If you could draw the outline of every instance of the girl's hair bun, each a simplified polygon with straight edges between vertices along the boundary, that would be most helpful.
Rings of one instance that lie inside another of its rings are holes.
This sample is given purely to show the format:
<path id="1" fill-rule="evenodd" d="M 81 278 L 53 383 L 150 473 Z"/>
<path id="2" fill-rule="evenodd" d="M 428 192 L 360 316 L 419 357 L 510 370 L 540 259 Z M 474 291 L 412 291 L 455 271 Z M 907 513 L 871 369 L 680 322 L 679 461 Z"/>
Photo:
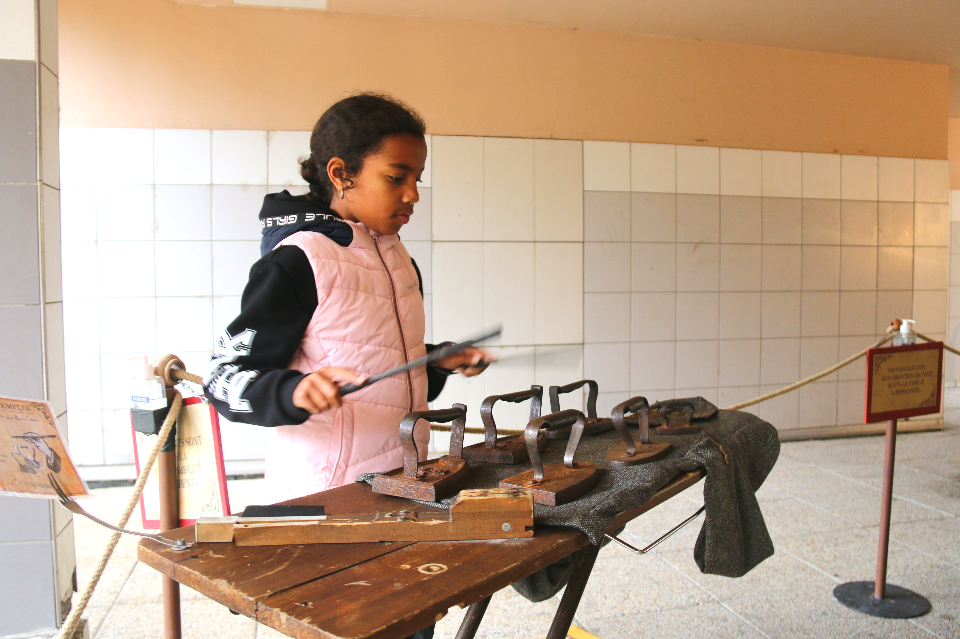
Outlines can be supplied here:
<path id="1" fill-rule="evenodd" d="M 335 103 L 320 117 L 313 130 L 310 141 L 311 155 L 300 160 L 302 178 L 310 185 L 309 197 L 327 204 L 332 200 L 334 188 L 325 170 L 330 158 L 337 157 L 343 159 L 346 168 L 344 178 L 359 173 L 366 157 L 379 151 L 385 137 L 400 134 L 410 134 L 422 137 L 425 133 L 425 125 L 420 115 L 413 109 L 401 101 L 383 93 L 368 92 L 351 96 Z"/>

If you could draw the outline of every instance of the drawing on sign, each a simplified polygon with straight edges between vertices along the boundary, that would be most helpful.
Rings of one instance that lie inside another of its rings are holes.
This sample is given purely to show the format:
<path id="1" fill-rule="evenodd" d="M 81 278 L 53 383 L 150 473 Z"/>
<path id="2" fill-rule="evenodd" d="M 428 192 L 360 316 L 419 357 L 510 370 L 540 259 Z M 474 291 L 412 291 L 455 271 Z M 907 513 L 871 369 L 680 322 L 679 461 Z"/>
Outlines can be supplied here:
<path id="1" fill-rule="evenodd" d="M 58 453 L 51 448 L 44 440 L 52 438 L 56 438 L 56 435 L 41 435 L 37 433 L 29 432 L 19 436 L 12 436 L 16 439 L 22 439 L 32 444 L 34 448 L 40 452 L 44 458 L 46 467 L 54 473 L 58 473 L 62 467 L 61 458 Z M 40 464 L 36 461 L 36 453 L 26 446 L 18 446 L 18 449 L 26 449 L 31 450 L 32 457 L 31 462 L 34 468 L 40 468 Z M 30 471 L 35 474 L 37 471 Z"/>
<path id="2" fill-rule="evenodd" d="M 51 474 L 63 488 L 65 494 L 71 497 L 89 495 L 88 490 L 71 459 L 49 404 L 45 402 L 7 398 L 0 398 L 0 493 L 55 498 L 59 498 L 46 477 Z"/>

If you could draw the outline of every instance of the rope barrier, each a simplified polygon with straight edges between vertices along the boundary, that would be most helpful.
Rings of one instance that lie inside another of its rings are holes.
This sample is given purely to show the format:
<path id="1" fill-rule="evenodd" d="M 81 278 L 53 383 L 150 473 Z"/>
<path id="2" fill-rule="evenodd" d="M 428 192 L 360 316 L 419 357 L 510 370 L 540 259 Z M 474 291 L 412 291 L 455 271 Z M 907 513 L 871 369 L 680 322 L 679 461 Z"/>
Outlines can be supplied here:
<path id="1" fill-rule="evenodd" d="M 836 371 L 852 363 L 858 359 L 866 355 L 869 350 L 873 348 L 877 348 L 893 338 L 893 333 L 887 335 L 875 344 L 853 355 L 833 366 L 818 373 L 780 389 L 745 402 L 742 402 L 726 408 L 723 410 L 739 410 L 746 407 L 751 406 L 776 397 L 790 392 L 811 383 Z"/>
<path id="2" fill-rule="evenodd" d="M 197 384 L 202 386 L 203 382 L 203 378 L 197 375 L 185 371 L 177 370 L 172 371 L 172 376 L 176 379 L 182 381 L 186 381 Z"/>
<path id="3" fill-rule="evenodd" d="M 796 390 L 819 379 L 823 378 L 865 356 L 870 349 L 879 347 L 894 338 L 894 333 L 888 333 L 883 339 L 851 356 L 831 367 L 785 387 L 758 397 L 723 409 L 724 410 L 739 410 Z M 441 432 L 449 432 L 452 426 L 443 424 L 431 424 L 431 430 Z M 507 435 L 515 435 L 522 434 L 523 430 L 512 430 L 498 429 L 498 434 Z M 478 428 L 466 428 L 465 432 L 471 434 L 484 434 L 485 430 Z M 944 345 L 945 349 L 960 356 L 960 350 Z M 935 340 L 919 333 L 915 334 L 928 342 Z"/>
<path id="4" fill-rule="evenodd" d="M 944 350 L 946 350 L 956 355 L 960 356 L 960 350 L 954 348 L 944 343 L 943 346 Z M 927 342 L 931 342 L 938 341 L 933 338 L 927 336 L 921 333 L 917 332 L 916 335 Z"/>
<path id="5" fill-rule="evenodd" d="M 176 421 L 182 402 L 182 395 L 176 390 L 167 416 L 162 425 L 155 445 L 146 459 L 130 497 L 119 519 L 118 527 L 123 528 L 127 523 L 142 493 L 154 464 Z M 121 532 L 114 532 L 106 543 L 96 566 L 77 602 L 73 606 L 58 635 L 58 639 L 72 639 L 80 622 L 80 617 L 88 604 L 111 556 L 121 536 Z"/>

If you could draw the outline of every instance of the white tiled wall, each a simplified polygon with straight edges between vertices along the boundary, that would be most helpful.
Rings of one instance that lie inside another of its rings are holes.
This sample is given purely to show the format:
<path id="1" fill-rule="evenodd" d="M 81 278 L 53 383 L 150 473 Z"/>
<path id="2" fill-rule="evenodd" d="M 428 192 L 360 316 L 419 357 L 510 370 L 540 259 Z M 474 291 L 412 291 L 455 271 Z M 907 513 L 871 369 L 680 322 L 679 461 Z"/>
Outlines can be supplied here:
<path id="1" fill-rule="evenodd" d="M 438 341 L 466 336 L 492 324 L 503 323 L 503 351 L 512 357 L 476 379 L 451 378 L 438 404 L 466 401 L 477 427 L 479 402 L 487 395 L 591 377 L 599 381 L 601 413 L 631 393 L 657 399 L 698 394 L 722 405 L 734 404 L 816 372 L 875 341 L 893 317 L 914 317 L 921 332 L 960 343 L 960 294 L 947 303 L 947 289 L 960 289 L 960 268 L 948 269 L 950 252 L 960 252 L 960 203 L 949 207 L 947 162 L 937 161 L 632 143 L 433 136 L 417 212 L 401 235 L 423 273 L 429 338 Z M 286 188 L 303 190 L 295 162 L 309 151 L 307 132 L 66 129 L 62 129 L 64 314 L 71 430 L 82 430 L 81 464 L 110 464 L 130 461 L 120 376 L 125 358 L 137 353 L 176 352 L 195 371 L 203 372 L 212 339 L 237 312 L 248 268 L 259 255 L 258 211 L 264 194 Z M 809 387 L 753 409 L 781 429 L 861 422 L 863 370 L 858 364 Z M 224 449 L 228 459 L 256 459 L 262 447 L 262 429 L 224 425 Z M 503 409 L 504 419 L 522 419 L 522 410 Z"/>
<path id="2" fill-rule="evenodd" d="M 297 174 L 297 159 L 308 152 L 309 132 L 292 132 L 62 128 L 61 133 L 64 317 L 68 404 L 74 409 L 69 425 L 77 459 L 83 465 L 124 464 L 133 462 L 124 378 L 126 359 L 134 355 L 172 352 L 182 357 L 190 370 L 203 375 L 214 338 L 239 309 L 239 299 L 251 264 L 259 257 L 260 228 L 256 217 L 265 193 L 287 188 L 303 190 Z M 224 450 L 229 460 L 262 458 L 263 429 L 223 424 Z"/>
<path id="3" fill-rule="evenodd" d="M 949 270 L 949 300 L 947 318 L 947 342 L 955 347 L 960 341 L 960 190 L 950 190 L 949 195 L 950 261 Z M 945 362 L 946 384 L 952 386 L 960 385 L 960 369 L 955 357 L 946 357 Z M 949 182 L 949 175 L 945 179 L 942 175 L 938 177 L 942 189 L 944 181 Z"/>

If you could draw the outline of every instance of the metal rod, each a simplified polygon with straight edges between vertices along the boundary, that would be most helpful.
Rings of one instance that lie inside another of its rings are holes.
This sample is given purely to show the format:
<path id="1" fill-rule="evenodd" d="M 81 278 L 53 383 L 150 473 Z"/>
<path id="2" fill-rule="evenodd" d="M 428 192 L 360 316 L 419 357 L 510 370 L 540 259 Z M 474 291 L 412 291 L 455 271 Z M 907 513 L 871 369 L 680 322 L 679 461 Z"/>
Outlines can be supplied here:
<path id="1" fill-rule="evenodd" d="M 878 554 L 874 594 L 874 598 L 880 600 L 885 598 L 886 579 L 892 499 L 896 447 L 897 427 L 897 419 L 888 421 L 885 442 L 884 473 L 881 506 L 881 516 L 879 533 Z"/>
<path id="2" fill-rule="evenodd" d="M 177 429 L 175 424 L 158 457 L 158 472 L 160 499 L 160 525 L 161 531 L 171 530 L 180 527 L 179 504 L 179 491 L 176 456 L 176 437 Z M 162 580 L 164 628 L 164 639 L 181 639 L 181 618 L 179 582 L 163 575 Z"/>
<path id="3" fill-rule="evenodd" d="M 627 543 L 615 536 L 605 533 L 605 537 L 617 543 L 635 553 L 641 555 L 645 554 L 674 534 L 701 514 L 706 509 L 703 505 L 699 510 L 650 544 L 643 549 L 639 549 Z"/>
<path id="4" fill-rule="evenodd" d="M 472 639 L 474 638 L 492 597 L 492 595 L 475 602 L 470 605 L 456 635 L 456 639 Z"/>
<path id="5" fill-rule="evenodd" d="M 70 498 L 63 490 L 56 478 L 52 473 L 48 473 L 47 478 L 52 487 L 57 494 L 60 502 L 63 507 L 75 514 L 83 516 L 100 525 L 116 532 L 144 537 L 157 541 L 159 543 L 169 546 L 175 550 L 183 550 L 192 546 L 194 542 L 187 542 L 183 539 L 175 540 L 169 540 L 159 535 L 126 529 L 113 525 L 92 515 L 86 511 L 77 503 Z"/>
<path id="6" fill-rule="evenodd" d="M 560 604 L 556 612 L 546 639 L 565 639 L 568 635 L 569 630 L 596 560 L 600 549 L 600 545 L 589 544 L 583 551 L 576 564 L 566 587 Z"/>
<path id="7" fill-rule="evenodd" d="M 346 395 L 360 390 L 380 380 L 423 366 L 429 365 L 444 357 L 461 351 L 478 343 L 499 335 L 502 331 L 501 327 L 497 327 L 476 338 L 456 344 L 451 344 L 434 349 L 427 355 L 370 377 L 360 384 L 346 384 L 340 388 L 340 396 Z M 491 362 L 482 361 L 476 366 L 484 368 Z"/>

